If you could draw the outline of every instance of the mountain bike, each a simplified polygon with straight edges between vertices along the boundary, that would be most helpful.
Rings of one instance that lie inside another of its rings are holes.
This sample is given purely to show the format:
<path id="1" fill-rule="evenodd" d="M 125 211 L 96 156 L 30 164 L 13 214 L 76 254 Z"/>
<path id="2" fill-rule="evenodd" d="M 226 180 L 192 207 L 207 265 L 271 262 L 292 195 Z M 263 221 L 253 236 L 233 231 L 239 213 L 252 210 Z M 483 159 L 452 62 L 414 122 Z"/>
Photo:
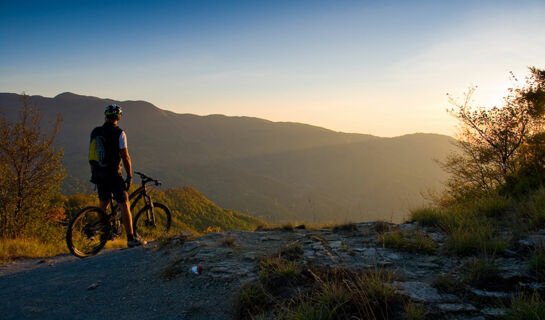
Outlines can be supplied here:
<path id="1" fill-rule="evenodd" d="M 114 240 L 122 234 L 124 228 L 121 222 L 121 208 L 110 199 L 110 213 L 108 214 L 99 207 L 93 206 L 84 208 L 75 215 L 69 224 L 66 237 L 67 244 L 71 253 L 80 258 L 88 257 L 97 254 L 105 245 L 108 240 Z M 134 217 L 133 222 L 133 227 L 134 233 L 144 240 L 149 241 L 153 241 L 162 236 L 166 235 L 170 228 L 171 224 L 171 213 L 167 206 L 153 201 L 147 190 L 147 185 L 152 183 L 156 186 L 160 186 L 161 182 L 145 175 L 145 174 L 135 171 L 135 174 L 139 175 L 141 180 L 141 186 L 129 195 L 131 213 L 137 205 L 142 207 Z"/>

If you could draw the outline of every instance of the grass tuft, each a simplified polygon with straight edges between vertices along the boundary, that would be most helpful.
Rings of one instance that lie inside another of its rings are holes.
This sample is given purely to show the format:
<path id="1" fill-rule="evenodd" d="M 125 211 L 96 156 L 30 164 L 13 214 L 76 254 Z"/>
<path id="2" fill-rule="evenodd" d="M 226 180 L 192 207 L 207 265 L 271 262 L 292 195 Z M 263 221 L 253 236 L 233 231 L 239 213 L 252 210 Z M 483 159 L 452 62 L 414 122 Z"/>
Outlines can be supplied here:
<path id="1" fill-rule="evenodd" d="M 55 241 L 47 241 L 31 238 L 19 238 L 17 239 L 0 239 L 0 263 L 21 258 L 39 258 L 55 256 L 61 254 L 68 253 L 68 249 L 65 242 Z"/>
<path id="2" fill-rule="evenodd" d="M 254 319 L 253 314 L 260 314 L 266 311 L 270 308 L 272 303 L 270 295 L 266 291 L 264 287 L 258 282 L 252 282 L 244 285 L 239 289 L 235 296 L 235 307 L 239 319 Z"/>
<path id="3" fill-rule="evenodd" d="M 425 314 L 424 307 L 420 304 L 416 304 L 410 301 L 408 303 L 404 305 L 404 309 L 405 317 L 408 320 L 421 320 L 425 319 Z"/>
<path id="4" fill-rule="evenodd" d="M 499 279 L 499 270 L 496 264 L 491 261 L 487 259 L 482 259 L 474 258 L 464 265 L 463 270 L 463 279 L 464 283 L 474 286 L 483 288 L 488 287 L 495 284 Z"/>
<path id="5" fill-rule="evenodd" d="M 425 208 L 422 208 L 410 211 L 410 222 L 417 222 L 422 225 L 427 226 L 440 227 L 443 219 L 443 214 L 439 208 L 433 208 L 429 207 Z"/>
<path id="6" fill-rule="evenodd" d="M 529 271 L 535 275 L 538 279 L 540 281 L 545 281 L 545 253 L 542 249 L 538 249 L 531 254 L 528 264 Z"/>
<path id="7" fill-rule="evenodd" d="M 354 223 L 348 223 L 339 225 L 333 227 L 333 231 L 336 232 L 347 232 L 358 231 L 358 228 L 356 224 Z"/>
<path id="8" fill-rule="evenodd" d="M 403 251 L 415 253 L 421 253 L 432 254 L 436 253 L 437 249 L 437 243 L 424 232 L 415 232 L 404 234 L 399 231 L 395 231 L 390 233 L 384 234 L 379 237 L 385 247 L 397 249 Z"/>
<path id="9" fill-rule="evenodd" d="M 535 292 L 530 296 L 521 294 L 513 298 L 511 302 L 511 309 L 505 317 L 505 319 L 510 320 L 541 320 L 545 319 L 545 303 L 539 293 Z"/>

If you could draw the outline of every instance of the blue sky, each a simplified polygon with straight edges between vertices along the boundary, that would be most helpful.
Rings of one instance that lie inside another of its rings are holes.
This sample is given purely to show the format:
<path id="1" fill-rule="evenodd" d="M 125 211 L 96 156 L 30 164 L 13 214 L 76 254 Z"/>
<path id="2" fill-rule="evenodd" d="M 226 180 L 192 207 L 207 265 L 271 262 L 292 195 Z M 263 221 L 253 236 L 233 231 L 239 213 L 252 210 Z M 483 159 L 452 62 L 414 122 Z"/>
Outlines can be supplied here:
<path id="1" fill-rule="evenodd" d="M 405 3 L 400 1 L 196 1 L 1 1 L 0 10 L 0 91 L 54 96 L 64 91 L 123 100 L 146 100 L 162 108 L 184 113 L 242 115 L 255 116 L 276 121 L 297 121 L 323 126 L 334 130 L 392 136 L 415 132 L 434 132 L 452 134 L 454 121 L 445 111 L 448 106 L 446 92 L 460 97 L 469 85 L 479 85 L 475 102 L 486 105 L 497 104 L 509 85 L 508 71 L 524 76 L 527 66 L 545 67 L 545 4 L 535 1 L 460 1 L 453 3 L 434 1 Z"/>

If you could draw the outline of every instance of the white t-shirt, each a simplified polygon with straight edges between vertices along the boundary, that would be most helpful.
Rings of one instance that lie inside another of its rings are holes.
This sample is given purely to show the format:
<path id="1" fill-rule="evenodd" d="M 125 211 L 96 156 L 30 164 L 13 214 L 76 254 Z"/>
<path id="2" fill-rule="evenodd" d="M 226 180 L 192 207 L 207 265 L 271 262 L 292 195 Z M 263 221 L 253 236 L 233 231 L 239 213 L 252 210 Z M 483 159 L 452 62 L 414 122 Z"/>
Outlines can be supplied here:
<path id="1" fill-rule="evenodd" d="M 124 131 L 122 131 L 119 137 L 119 149 L 126 149 L 127 147 L 127 139 Z"/>

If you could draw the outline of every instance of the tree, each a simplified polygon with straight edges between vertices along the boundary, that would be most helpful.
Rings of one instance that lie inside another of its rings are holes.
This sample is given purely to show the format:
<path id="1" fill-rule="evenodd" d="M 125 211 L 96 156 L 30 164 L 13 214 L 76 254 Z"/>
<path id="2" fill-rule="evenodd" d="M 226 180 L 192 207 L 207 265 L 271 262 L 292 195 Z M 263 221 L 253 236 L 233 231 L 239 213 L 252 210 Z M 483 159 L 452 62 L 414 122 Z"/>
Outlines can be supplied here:
<path id="1" fill-rule="evenodd" d="M 470 88 L 466 94 L 464 100 L 461 104 L 449 96 L 449 100 L 455 107 L 448 111 L 459 120 L 459 126 L 456 138 L 459 149 L 458 153 L 451 154 L 443 164 L 444 169 L 452 175 L 447 184 L 449 197 L 455 199 L 482 192 L 489 192 L 504 184 L 531 163 L 534 167 L 538 165 L 542 169 L 545 162 L 545 134 L 543 129 L 545 110 L 545 71 L 530 67 L 530 73 L 524 85 L 510 89 L 508 94 L 504 99 L 504 104 L 487 109 L 482 107 L 473 107 L 470 101 L 476 88 Z M 519 81 L 512 75 L 513 79 Z"/>
<path id="2" fill-rule="evenodd" d="M 30 102 L 30 98 L 26 95 L 22 95 L 22 104 L 15 122 L 8 120 L 4 115 L 0 114 L 0 237 L 17 237 L 26 233 L 33 222 L 38 223 L 43 222 L 52 198 L 60 186 L 64 178 L 64 170 L 61 164 L 63 151 L 55 147 L 53 143 L 62 119 L 59 114 L 52 126 L 53 131 L 49 134 L 42 132 L 40 124 L 41 120 L 41 114 L 38 108 Z"/>

